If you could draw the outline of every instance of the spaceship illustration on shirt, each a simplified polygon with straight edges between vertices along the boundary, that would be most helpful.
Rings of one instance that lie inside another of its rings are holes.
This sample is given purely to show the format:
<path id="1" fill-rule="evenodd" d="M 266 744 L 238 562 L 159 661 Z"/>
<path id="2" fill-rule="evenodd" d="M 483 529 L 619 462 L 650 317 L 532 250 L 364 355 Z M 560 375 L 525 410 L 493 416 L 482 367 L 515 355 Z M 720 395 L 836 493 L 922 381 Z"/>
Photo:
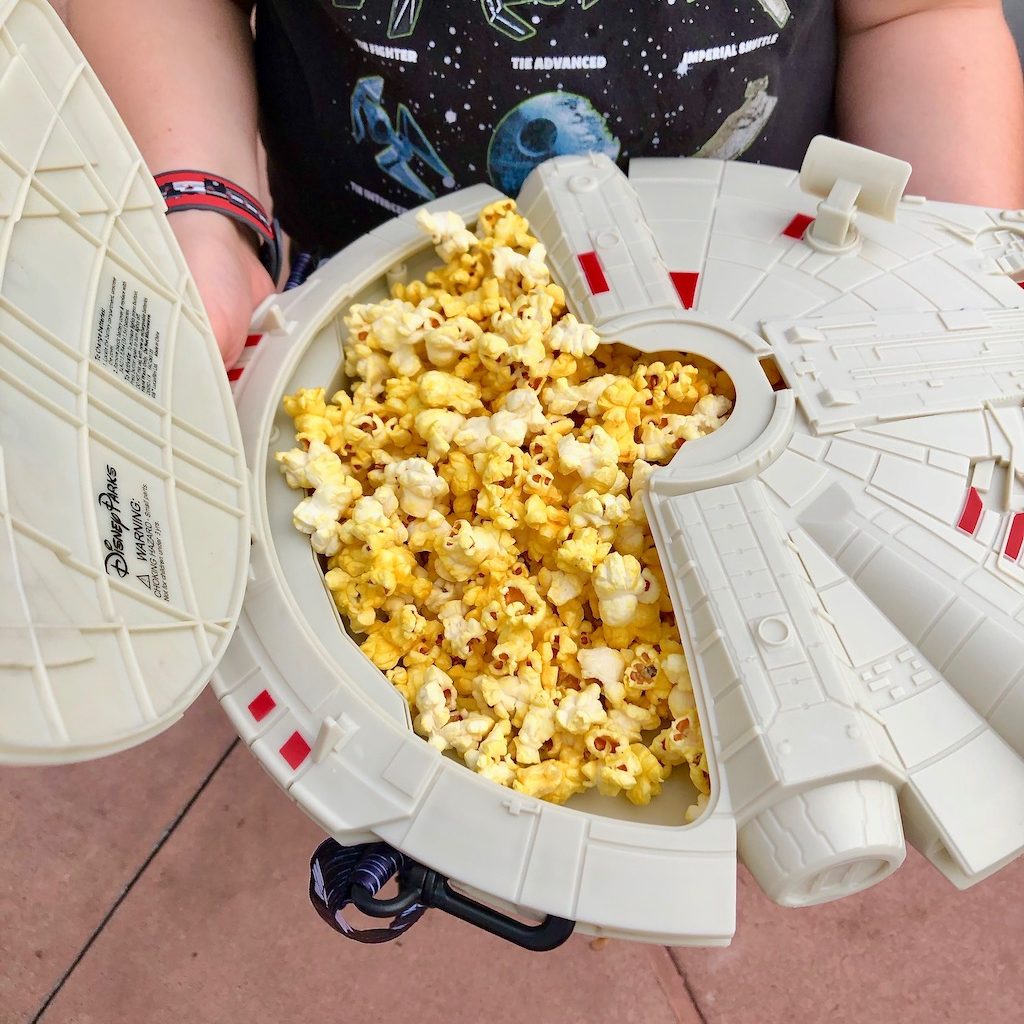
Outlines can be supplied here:
<path id="1" fill-rule="evenodd" d="M 433 147 L 405 104 L 399 104 L 397 111 L 397 122 L 394 127 L 383 105 L 383 80 L 379 75 L 360 79 L 352 93 L 351 102 L 352 133 L 356 142 L 368 141 L 384 147 L 375 157 L 378 166 L 391 178 L 423 199 L 435 199 L 435 192 L 427 186 L 413 168 L 413 161 L 417 159 L 442 178 L 446 188 L 454 184 L 451 172 Z"/>

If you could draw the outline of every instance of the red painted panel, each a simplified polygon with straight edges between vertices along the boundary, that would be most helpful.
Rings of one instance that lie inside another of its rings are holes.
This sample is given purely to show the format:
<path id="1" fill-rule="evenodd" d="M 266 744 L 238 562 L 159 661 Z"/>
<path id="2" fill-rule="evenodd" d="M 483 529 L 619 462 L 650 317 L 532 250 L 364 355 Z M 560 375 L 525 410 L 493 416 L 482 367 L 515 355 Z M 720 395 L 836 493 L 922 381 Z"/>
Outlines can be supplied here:
<path id="1" fill-rule="evenodd" d="M 294 732 L 280 749 L 281 755 L 293 770 L 299 767 L 309 754 L 311 749 L 309 744 L 298 732 Z"/>
<path id="2" fill-rule="evenodd" d="M 591 292 L 595 295 L 604 293 L 610 290 L 608 283 L 596 251 L 578 254 L 578 259 L 585 275 Z"/>
<path id="3" fill-rule="evenodd" d="M 972 487 L 968 493 L 964 508 L 957 526 L 963 532 L 974 535 L 980 522 L 983 506 L 981 497 L 976 488 Z"/>
<path id="4" fill-rule="evenodd" d="M 685 309 L 689 309 L 693 307 L 699 276 L 699 272 L 670 272 L 670 277 L 673 285 Z"/>

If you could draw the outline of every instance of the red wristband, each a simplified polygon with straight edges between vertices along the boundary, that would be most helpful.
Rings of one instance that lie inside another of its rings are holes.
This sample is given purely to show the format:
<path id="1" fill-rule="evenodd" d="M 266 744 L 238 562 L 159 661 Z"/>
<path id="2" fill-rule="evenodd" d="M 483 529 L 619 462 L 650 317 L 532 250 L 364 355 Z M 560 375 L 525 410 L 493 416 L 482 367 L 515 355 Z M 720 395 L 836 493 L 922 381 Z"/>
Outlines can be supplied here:
<path id="1" fill-rule="evenodd" d="M 196 170 L 187 169 L 164 172 L 154 177 L 166 205 L 168 214 L 185 210 L 211 210 L 229 217 L 251 228 L 258 236 L 261 260 L 276 283 L 280 268 L 280 243 L 276 225 L 259 201 L 248 191 L 227 179 Z"/>

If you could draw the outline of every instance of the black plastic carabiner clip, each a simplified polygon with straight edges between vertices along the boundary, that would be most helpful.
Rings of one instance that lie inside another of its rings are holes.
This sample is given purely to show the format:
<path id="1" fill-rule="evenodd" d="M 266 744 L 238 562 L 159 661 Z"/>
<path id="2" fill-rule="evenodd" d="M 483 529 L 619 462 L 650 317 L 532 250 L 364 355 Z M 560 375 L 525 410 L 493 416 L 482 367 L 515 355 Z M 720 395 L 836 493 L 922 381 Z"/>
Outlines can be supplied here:
<path id="1" fill-rule="evenodd" d="M 364 914 L 377 918 L 392 918 L 416 904 L 438 909 L 528 950 L 541 952 L 555 949 L 568 940 L 574 930 L 575 922 L 549 915 L 540 924 L 530 925 L 520 922 L 455 891 L 447 878 L 421 864 L 413 863 L 398 874 L 399 893 L 390 899 L 379 899 L 360 885 L 353 885 L 351 892 L 352 903 Z"/>

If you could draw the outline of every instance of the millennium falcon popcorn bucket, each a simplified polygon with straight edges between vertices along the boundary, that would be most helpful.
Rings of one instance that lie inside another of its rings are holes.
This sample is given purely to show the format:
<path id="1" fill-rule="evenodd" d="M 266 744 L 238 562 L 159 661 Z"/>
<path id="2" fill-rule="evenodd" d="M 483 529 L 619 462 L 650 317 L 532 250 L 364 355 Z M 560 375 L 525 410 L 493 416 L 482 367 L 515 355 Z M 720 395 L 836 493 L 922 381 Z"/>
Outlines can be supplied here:
<path id="1" fill-rule="evenodd" d="M 405 928 L 430 904 L 538 950 L 579 932 L 679 945 L 726 945 L 734 932 L 737 857 L 776 902 L 795 907 L 837 899 L 878 883 L 902 864 L 907 839 L 961 889 L 1000 869 L 1024 848 L 1024 504 L 1015 453 L 1024 442 L 1024 215 L 905 196 L 907 164 L 823 137 L 812 142 L 800 172 L 712 160 L 632 160 L 628 176 L 602 155 L 556 157 L 531 173 L 514 208 L 491 187 L 470 187 L 382 225 L 260 309 L 231 394 L 202 308 L 143 162 L 83 58 L 44 2 L 16 0 L 0 11 L 0 763 L 62 764 L 124 750 L 173 725 L 209 681 L 244 742 L 285 793 L 334 840 L 331 856 L 315 860 L 310 893 L 324 918 L 345 932 L 335 893 Z M 495 534 L 507 515 L 527 523 L 513 555 Z M 375 898 L 381 880 L 398 871 L 399 897 Z M 426 319 L 400 330 L 410 309 Z"/>

